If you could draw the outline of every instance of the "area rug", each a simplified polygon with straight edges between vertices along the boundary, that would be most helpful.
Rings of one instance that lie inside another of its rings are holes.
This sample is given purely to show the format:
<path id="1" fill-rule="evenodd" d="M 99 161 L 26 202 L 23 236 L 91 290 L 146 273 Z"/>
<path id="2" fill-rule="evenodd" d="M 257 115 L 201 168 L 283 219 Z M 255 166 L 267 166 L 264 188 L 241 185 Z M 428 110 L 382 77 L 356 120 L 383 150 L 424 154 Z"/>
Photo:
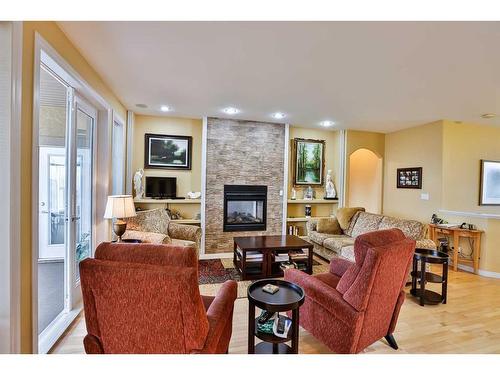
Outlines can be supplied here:
<path id="1" fill-rule="evenodd" d="M 235 269 L 231 258 L 225 258 L 221 259 L 199 260 L 199 285 L 201 295 L 215 296 L 225 280 L 237 280 L 238 288 L 237 298 L 246 298 L 247 294 L 247 287 L 254 281 L 248 280 L 242 281 L 238 271 Z M 328 271 L 329 267 L 329 263 L 320 258 L 315 256 L 313 260 L 313 274 L 323 273 Z"/>

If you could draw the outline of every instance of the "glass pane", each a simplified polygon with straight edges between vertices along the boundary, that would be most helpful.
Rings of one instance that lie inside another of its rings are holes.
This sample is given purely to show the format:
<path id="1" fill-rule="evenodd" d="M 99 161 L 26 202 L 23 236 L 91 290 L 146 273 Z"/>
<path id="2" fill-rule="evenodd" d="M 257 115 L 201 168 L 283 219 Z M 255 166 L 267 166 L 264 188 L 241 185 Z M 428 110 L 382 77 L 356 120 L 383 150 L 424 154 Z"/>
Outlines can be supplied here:
<path id="1" fill-rule="evenodd" d="M 67 104 L 67 87 L 41 65 L 40 71 L 39 112 L 39 137 L 38 141 L 39 147 L 39 229 L 38 292 L 38 333 L 40 333 L 64 310 L 65 300 L 66 210 L 66 164 Z"/>
<path id="2" fill-rule="evenodd" d="M 261 223 L 263 223 L 263 201 L 227 201 L 227 223 L 230 224 Z"/>
<path id="3" fill-rule="evenodd" d="M 49 245 L 64 245 L 65 225 L 65 191 L 66 187 L 65 178 L 65 156 L 49 155 L 49 192 L 48 196 L 49 200 L 48 206 L 50 218 Z"/>
<path id="4" fill-rule="evenodd" d="M 79 278 L 79 269 L 78 265 L 80 261 L 90 256 L 92 221 L 92 139 L 94 119 L 78 108 L 77 115 L 77 157 L 76 180 L 76 211 L 75 215 L 78 219 L 76 221 L 76 263 L 77 281 Z"/>

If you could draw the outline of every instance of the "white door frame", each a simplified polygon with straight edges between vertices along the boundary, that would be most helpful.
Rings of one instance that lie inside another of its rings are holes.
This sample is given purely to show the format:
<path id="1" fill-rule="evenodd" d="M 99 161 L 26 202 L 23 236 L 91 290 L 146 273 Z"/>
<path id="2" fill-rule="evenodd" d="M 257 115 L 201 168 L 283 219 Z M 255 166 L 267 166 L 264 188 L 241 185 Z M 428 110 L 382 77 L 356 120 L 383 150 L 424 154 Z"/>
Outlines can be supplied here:
<path id="1" fill-rule="evenodd" d="M 115 140 L 115 130 L 116 128 L 115 123 L 119 124 L 122 130 L 122 146 L 121 144 L 123 155 L 123 159 L 124 163 L 122 167 L 122 175 L 123 179 L 122 182 L 121 187 L 118 191 L 114 191 L 115 186 L 112 186 L 113 191 L 111 192 L 114 194 L 125 194 L 126 187 L 127 173 L 127 131 L 126 127 L 125 122 L 114 110 L 113 113 L 113 125 L 111 139 L 112 155 L 114 154 Z M 111 169 L 114 170 L 114 168 Z"/>
<path id="2" fill-rule="evenodd" d="M 39 173 L 38 169 L 39 111 L 39 95 L 40 65 L 42 61 L 57 75 L 98 110 L 98 121 L 94 127 L 94 131 L 93 174 L 93 241 L 91 245 L 92 253 L 98 240 L 108 236 L 107 226 L 103 226 L 103 220 L 97 220 L 99 215 L 104 212 L 105 198 L 109 193 L 110 149 L 110 135 L 112 127 L 112 108 L 79 74 L 75 69 L 62 58 L 59 54 L 37 31 L 35 35 L 33 94 L 33 113 L 32 176 L 33 186 L 38 186 Z M 52 346 L 80 312 L 82 308 L 81 304 L 67 312 L 63 319 L 58 319 L 57 324 L 51 324 L 44 331 L 45 335 L 39 342 L 38 331 L 38 274 L 37 270 L 38 258 L 38 229 L 38 204 L 33 204 L 32 209 L 32 342 L 32 353 L 47 353 Z M 38 202 L 38 189 L 32 189 L 32 202 Z M 100 186 L 96 185 L 98 175 Z"/>

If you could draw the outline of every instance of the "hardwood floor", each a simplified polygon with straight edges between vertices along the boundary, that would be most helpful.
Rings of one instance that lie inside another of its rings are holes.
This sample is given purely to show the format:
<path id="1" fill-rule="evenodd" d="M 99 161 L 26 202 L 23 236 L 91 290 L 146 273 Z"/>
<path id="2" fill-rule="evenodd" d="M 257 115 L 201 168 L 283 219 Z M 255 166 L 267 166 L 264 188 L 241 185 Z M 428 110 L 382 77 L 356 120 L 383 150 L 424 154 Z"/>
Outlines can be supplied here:
<path id="1" fill-rule="evenodd" d="M 446 305 L 425 306 L 421 307 L 407 291 L 407 298 L 402 308 L 396 330 L 394 334 L 400 349 L 396 351 L 390 348 L 383 339 L 368 347 L 364 352 L 380 354 L 385 353 L 398 354 L 411 353 L 500 353 L 500 280 L 482 277 L 461 271 L 455 272 L 449 270 L 448 301 Z M 248 302 L 246 298 L 239 298 L 235 304 L 233 333 L 228 353 L 247 353 L 247 316 Z M 79 316 L 67 332 L 50 352 L 64 354 L 69 353 L 73 354 L 84 353 L 83 341 L 86 331 L 83 317 Z M 302 328 L 300 329 L 299 353 L 332 353 L 329 349 Z"/>

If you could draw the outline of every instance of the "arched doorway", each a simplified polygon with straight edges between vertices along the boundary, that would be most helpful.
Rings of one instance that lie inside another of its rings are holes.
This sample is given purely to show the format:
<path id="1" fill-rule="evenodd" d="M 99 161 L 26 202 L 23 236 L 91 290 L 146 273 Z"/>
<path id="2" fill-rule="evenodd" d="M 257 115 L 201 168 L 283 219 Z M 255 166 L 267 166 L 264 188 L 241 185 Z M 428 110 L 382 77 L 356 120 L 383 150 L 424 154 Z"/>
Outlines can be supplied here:
<path id="1" fill-rule="evenodd" d="M 349 158 L 348 205 L 350 207 L 364 207 L 367 212 L 377 213 L 381 213 L 382 207 L 382 184 L 383 172 L 382 158 L 369 149 L 361 148 L 352 153 Z"/>

